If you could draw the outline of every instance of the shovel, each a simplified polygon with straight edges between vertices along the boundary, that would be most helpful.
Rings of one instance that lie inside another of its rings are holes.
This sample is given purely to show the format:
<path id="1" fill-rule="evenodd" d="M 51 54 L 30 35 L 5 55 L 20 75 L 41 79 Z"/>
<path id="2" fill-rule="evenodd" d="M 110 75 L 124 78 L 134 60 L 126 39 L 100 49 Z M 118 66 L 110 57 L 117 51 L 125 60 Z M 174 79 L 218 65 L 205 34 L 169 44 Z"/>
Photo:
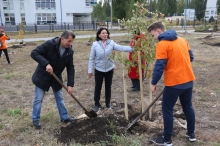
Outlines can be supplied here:
<path id="1" fill-rule="evenodd" d="M 81 103 L 77 100 L 75 96 L 71 93 L 72 94 L 70 94 L 73 99 L 78 103 L 85 112 L 86 115 L 91 118 L 93 117 L 97 117 L 97 113 L 93 111 L 93 110 L 88 112 L 85 108 L 86 107 L 83 107 Z M 68 92 L 68 89 L 67 88 L 61 81 L 53 72 L 52 75 L 60 84 L 61 84 L 64 89 Z"/>
<path id="2" fill-rule="evenodd" d="M 152 106 L 159 98 L 163 93 L 163 91 L 160 92 L 160 93 L 152 102 L 145 110 L 143 113 L 142 113 L 134 120 L 127 126 L 126 130 L 128 130 L 141 118 L 146 114 L 146 111 L 147 113 Z"/>

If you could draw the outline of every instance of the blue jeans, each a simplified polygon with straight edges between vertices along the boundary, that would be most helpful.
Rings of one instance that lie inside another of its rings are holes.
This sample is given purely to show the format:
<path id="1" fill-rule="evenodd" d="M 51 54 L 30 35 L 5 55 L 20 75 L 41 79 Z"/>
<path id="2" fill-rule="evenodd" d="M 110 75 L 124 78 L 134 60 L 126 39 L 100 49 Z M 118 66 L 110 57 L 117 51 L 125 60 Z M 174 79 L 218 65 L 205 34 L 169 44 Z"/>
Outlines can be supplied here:
<path id="1" fill-rule="evenodd" d="M 33 108 L 32 117 L 33 121 L 38 120 L 40 120 L 40 114 L 43 100 L 45 93 L 45 91 L 41 89 L 36 86 L 35 87 L 35 96 L 33 104 Z M 58 90 L 60 91 L 55 91 L 53 90 L 54 95 L 56 102 L 60 117 L 60 120 L 65 120 L 69 118 L 67 110 L 66 110 L 64 102 L 62 89 Z"/>
<path id="2" fill-rule="evenodd" d="M 178 98 L 179 97 L 183 112 L 184 112 L 186 118 L 187 124 L 187 130 L 188 134 L 194 134 L 195 126 L 195 115 L 194 110 L 192 104 L 192 87 L 187 89 L 177 89 L 170 87 L 165 87 L 164 90 L 162 104 L 162 108 L 164 124 L 164 132 L 163 134 L 165 139 L 169 140 L 170 138 L 171 140 L 173 125 L 173 108 Z"/>

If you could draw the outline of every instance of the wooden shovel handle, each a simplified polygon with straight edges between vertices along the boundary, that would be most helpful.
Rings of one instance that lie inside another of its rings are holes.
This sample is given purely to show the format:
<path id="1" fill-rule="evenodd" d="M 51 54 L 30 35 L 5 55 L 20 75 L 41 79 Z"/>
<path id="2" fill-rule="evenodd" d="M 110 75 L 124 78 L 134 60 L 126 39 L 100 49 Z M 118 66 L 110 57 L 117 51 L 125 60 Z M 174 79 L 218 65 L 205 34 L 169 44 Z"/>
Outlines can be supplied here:
<path id="1" fill-rule="evenodd" d="M 52 74 L 52 75 L 60 84 L 68 93 L 68 89 L 57 76 L 53 73 Z M 83 106 L 76 98 L 72 93 L 70 94 L 73 99 L 82 107 L 85 112 L 88 112 Z"/>
<path id="2" fill-rule="evenodd" d="M 159 94 L 151 103 L 145 110 L 143 113 L 142 113 L 134 120 L 128 125 L 126 129 L 128 130 L 129 129 L 141 118 L 146 114 L 146 111 L 147 113 L 152 106 L 159 98 L 163 93 L 163 89 Z"/>

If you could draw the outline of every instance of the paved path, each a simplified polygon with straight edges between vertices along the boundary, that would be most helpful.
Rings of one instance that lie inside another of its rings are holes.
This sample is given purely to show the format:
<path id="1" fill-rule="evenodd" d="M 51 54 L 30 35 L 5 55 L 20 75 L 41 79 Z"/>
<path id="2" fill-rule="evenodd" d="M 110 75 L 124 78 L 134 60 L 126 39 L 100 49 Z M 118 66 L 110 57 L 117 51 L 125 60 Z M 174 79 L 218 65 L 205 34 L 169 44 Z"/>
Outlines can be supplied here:
<path id="1" fill-rule="evenodd" d="M 46 38 L 27 38 L 23 39 L 24 42 L 28 42 L 41 41 L 45 41 L 50 39 L 53 37 L 48 37 Z M 95 37 L 95 35 L 78 35 L 77 34 L 76 39 L 79 38 L 86 38 Z M 116 33 L 114 34 L 109 35 L 111 36 L 122 36 L 128 34 L 126 33 Z M 12 40 L 8 40 L 7 43 L 16 42 L 16 40 L 14 39 L 10 39 Z M 193 30 L 187 30 L 187 33 L 192 33 L 195 31 Z M 181 32 L 179 33 L 184 32 L 185 32 L 185 30 L 177 30 L 177 32 Z M 204 33 L 207 34 L 209 33 Z"/>

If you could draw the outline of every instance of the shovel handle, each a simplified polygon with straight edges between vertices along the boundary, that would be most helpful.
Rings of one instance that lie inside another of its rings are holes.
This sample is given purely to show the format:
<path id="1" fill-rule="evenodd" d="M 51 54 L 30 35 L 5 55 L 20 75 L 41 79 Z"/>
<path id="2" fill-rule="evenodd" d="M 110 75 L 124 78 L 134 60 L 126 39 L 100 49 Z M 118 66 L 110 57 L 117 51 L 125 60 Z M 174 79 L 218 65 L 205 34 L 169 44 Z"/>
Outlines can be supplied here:
<path id="1" fill-rule="evenodd" d="M 52 72 L 52 76 L 58 81 L 56 82 L 59 82 L 62 87 L 68 92 L 68 89 L 57 76 L 53 73 Z M 88 112 L 83 106 L 76 98 L 72 93 L 70 94 L 73 99 L 82 107 L 85 112 Z"/>
<path id="2" fill-rule="evenodd" d="M 133 123 L 131 123 L 127 126 L 126 130 L 130 129 L 136 122 L 146 114 L 146 111 L 147 113 L 152 106 L 159 98 L 163 93 L 163 89 L 159 94 L 151 103 L 145 110 L 144 112 L 139 115 L 136 119 L 131 122 Z"/>

